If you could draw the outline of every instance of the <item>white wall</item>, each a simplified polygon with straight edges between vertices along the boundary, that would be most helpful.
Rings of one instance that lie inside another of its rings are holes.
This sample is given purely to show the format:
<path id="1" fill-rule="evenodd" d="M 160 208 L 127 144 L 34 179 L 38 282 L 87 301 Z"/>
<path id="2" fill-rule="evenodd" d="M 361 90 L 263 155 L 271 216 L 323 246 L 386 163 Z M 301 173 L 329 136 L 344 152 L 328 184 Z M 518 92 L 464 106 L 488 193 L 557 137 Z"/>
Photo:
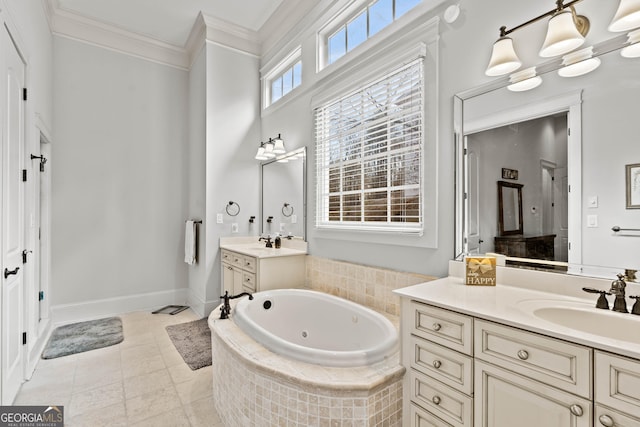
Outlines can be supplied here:
<path id="1" fill-rule="evenodd" d="M 189 153 L 186 148 L 188 133 L 188 73 L 183 71 L 60 37 L 54 37 L 54 124 L 56 131 L 56 143 L 53 149 L 55 164 L 53 171 L 53 304 L 61 305 L 187 288 L 187 271 L 183 259 L 183 235 L 188 203 Z"/>

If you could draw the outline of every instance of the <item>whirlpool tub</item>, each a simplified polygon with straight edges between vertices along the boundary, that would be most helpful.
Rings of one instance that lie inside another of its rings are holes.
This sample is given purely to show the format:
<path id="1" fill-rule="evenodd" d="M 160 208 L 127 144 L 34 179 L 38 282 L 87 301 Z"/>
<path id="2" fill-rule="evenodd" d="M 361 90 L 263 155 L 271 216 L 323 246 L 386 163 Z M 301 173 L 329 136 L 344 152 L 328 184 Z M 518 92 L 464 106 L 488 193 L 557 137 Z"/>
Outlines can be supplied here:
<path id="1" fill-rule="evenodd" d="M 219 319 L 219 310 L 212 311 L 208 321 L 212 337 L 213 402 L 224 424 L 232 426 L 267 425 L 320 426 L 347 423 L 351 425 L 386 425 L 400 427 L 402 420 L 402 378 L 406 369 L 400 364 L 398 332 L 393 323 L 384 316 L 363 306 L 331 295 L 313 291 L 296 289 L 264 291 L 254 294 L 254 299 L 243 298 L 232 308 L 230 319 Z"/>

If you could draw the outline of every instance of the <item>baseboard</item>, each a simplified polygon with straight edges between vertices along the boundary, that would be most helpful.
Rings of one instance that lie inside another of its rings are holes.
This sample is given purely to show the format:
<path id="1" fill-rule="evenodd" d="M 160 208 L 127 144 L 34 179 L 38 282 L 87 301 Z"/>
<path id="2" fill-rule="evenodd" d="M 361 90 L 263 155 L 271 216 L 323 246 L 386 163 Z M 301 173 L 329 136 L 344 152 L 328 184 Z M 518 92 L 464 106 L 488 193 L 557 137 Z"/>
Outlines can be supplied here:
<path id="1" fill-rule="evenodd" d="M 137 311 L 152 311 L 167 305 L 178 304 L 185 304 L 187 300 L 188 289 L 183 288 L 167 291 L 157 292 L 104 299 L 87 301 L 79 303 L 57 305 L 51 307 L 51 315 L 52 323 L 54 327 L 75 322 L 95 319 Z"/>
<path id="2" fill-rule="evenodd" d="M 52 330 L 51 325 L 51 321 L 47 318 L 43 318 L 39 326 L 37 339 L 28 347 L 27 364 L 25 371 L 25 379 L 29 379 L 31 378 L 46 344 L 50 336 Z"/>
<path id="3" fill-rule="evenodd" d="M 189 290 L 188 293 L 187 302 L 191 309 L 198 314 L 201 318 L 206 317 L 220 304 L 220 300 L 218 299 L 211 301 L 206 301 L 202 299 Z"/>

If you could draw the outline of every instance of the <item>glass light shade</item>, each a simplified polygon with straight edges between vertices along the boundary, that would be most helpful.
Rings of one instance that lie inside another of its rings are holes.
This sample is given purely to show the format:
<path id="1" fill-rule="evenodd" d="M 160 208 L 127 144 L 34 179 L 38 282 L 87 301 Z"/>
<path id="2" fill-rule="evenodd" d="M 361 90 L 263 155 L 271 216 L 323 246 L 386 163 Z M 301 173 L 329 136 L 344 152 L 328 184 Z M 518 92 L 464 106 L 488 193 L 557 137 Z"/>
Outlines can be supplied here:
<path id="1" fill-rule="evenodd" d="M 600 58 L 593 58 L 593 48 L 591 45 L 590 47 L 564 55 L 562 63 L 564 66 L 558 70 L 558 74 L 563 77 L 574 77 L 586 74 L 598 68 L 601 63 Z"/>
<path id="2" fill-rule="evenodd" d="M 640 27 L 640 0 L 620 0 L 619 6 L 608 28 L 609 31 L 615 32 L 619 32 L 631 30 Z"/>
<path id="3" fill-rule="evenodd" d="M 265 150 L 263 146 L 259 147 L 255 157 L 256 160 L 267 160 L 268 158 L 265 154 Z"/>
<path id="4" fill-rule="evenodd" d="M 630 44 L 621 50 L 621 56 L 628 58 L 635 58 L 640 57 L 640 29 L 630 32 L 628 35 L 628 41 Z"/>
<path id="5" fill-rule="evenodd" d="M 265 150 L 265 151 L 264 155 L 268 158 L 273 158 L 277 155 L 274 152 L 274 145 L 272 142 L 268 142 L 264 144 Z"/>
<path id="6" fill-rule="evenodd" d="M 494 43 L 489 65 L 484 73 L 488 76 L 501 76 L 512 72 L 518 69 L 522 64 L 515 51 L 513 45 L 513 40 L 508 37 L 502 37 Z"/>
<path id="7" fill-rule="evenodd" d="M 285 149 L 283 140 L 279 138 L 276 138 L 273 142 L 274 144 L 273 153 L 278 154 L 283 154 L 287 151 Z"/>
<path id="8" fill-rule="evenodd" d="M 564 10 L 553 15 L 548 24 L 547 34 L 544 42 L 539 54 L 542 57 L 553 57 L 567 53 L 575 49 L 584 43 L 584 37 L 577 29 L 571 12 Z"/>
<path id="9" fill-rule="evenodd" d="M 510 81 L 512 84 L 506 87 L 509 91 L 520 92 L 530 90 L 539 86 L 542 82 L 541 77 L 536 75 L 536 71 L 535 67 L 531 67 L 513 74 L 510 77 Z"/>

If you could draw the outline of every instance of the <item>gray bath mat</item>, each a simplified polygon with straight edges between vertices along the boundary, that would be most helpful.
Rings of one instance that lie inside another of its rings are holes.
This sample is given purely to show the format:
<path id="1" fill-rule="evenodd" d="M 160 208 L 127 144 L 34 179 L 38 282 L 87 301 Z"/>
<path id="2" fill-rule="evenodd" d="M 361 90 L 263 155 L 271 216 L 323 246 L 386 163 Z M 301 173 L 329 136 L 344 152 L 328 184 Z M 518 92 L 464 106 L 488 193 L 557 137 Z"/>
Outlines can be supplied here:
<path id="1" fill-rule="evenodd" d="M 116 317 L 82 322 L 61 326 L 55 329 L 52 334 L 47 345 L 42 354 L 42 359 L 51 359 L 59 357 L 88 351 L 114 345 L 124 341 L 121 318 Z"/>
<path id="2" fill-rule="evenodd" d="M 207 318 L 181 324 L 167 326 L 166 329 L 171 340 L 183 359 L 192 370 L 196 370 L 208 366 L 212 365 L 211 332 L 208 326 Z"/>

